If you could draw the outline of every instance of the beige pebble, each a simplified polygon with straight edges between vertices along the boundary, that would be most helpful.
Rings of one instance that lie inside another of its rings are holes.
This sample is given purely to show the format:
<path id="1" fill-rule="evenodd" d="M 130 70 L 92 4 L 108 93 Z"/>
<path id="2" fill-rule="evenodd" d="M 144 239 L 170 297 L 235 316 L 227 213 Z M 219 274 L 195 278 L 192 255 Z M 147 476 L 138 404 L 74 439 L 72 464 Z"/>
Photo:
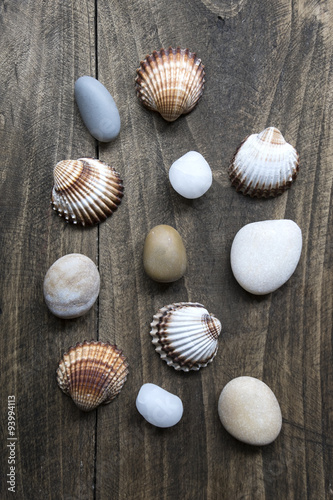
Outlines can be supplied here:
<path id="1" fill-rule="evenodd" d="M 100 278 L 98 270 L 93 261 L 85 255 L 73 253 L 64 256 L 60 258 L 51 266 L 47 272 L 44 280 L 43 289 L 45 301 L 48 307 L 53 314 L 61 318 L 69 319 L 78 317 L 83 315 L 89 311 L 95 302 L 98 296 L 100 288 Z"/>
<path id="2" fill-rule="evenodd" d="M 156 281 L 166 283 L 175 281 L 179 279 L 185 274 L 187 263 L 186 251 L 181 237 L 177 231 L 172 227 L 168 225 L 157 225 L 148 234 L 144 243 L 143 258 L 144 269 L 149 277 Z"/>
<path id="3" fill-rule="evenodd" d="M 274 394 L 268 386 L 260 380 L 252 377 L 243 376 L 231 380 L 223 389 L 220 395 L 218 403 L 218 412 L 222 424 L 229 433 L 237 439 L 251 445 L 266 445 L 274 441 L 280 432 L 282 424 L 282 417 L 279 404 Z"/>

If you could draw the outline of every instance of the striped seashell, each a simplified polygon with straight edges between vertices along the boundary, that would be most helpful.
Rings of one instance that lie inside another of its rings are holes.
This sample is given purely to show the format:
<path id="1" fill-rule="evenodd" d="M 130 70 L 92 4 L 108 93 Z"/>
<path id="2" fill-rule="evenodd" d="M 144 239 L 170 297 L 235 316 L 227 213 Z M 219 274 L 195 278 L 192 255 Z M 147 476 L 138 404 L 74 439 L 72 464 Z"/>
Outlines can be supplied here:
<path id="1" fill-rule="evenodd" d="M 58 163 L 54 169 L 54 186 L 52 191 L 51 202 L 53 209 L 68 222 L 84 226 L 91 225 L 104 221 L 107 217 L 112 215 L 121 202 L 123 195 L 123 184 L 119 175 L 114 168 L 97 159 L 87 158 L 81 158 L 76 160 L 65 160 Z"/>
<path id="2" fill-rule="evenodd" d="M 262 198 L 274 197 L 282 193 L 291 186 L 292 182 L 296 179 L 299 169 L 299 157 L 297 152 L 293 146 L 286 142 L 280 131 L 273 127 L 269 127 L 260 133 L 251 135 L 242 142 L 236 152 L 229 168 L 229 175 L 232 185 L 239 191 L 252 197 Z"/>
<path id="3" fill-rule="evenodd" d="M 56 375 L 58 384 L 62 391 L 71 397 L 78 408 L 86 412 L 94 409 L 101 404 L 108 404 L 116 397 L 121 390 L 127 378 L 128 370 L 128 365 L 126 359 L 121 350 L 114 345 L 93 340 L 79 343 L 72 347 L 64 354 L 62 359 L 59 363 Z"/>
<path id="4" fill-rule="evenodd" d="M 218 337 L 221 331 L 221 322 L 213 315 L 208 313 L 204 306 L 198 303 L 182 302 L 168 305 L 162 308 L 154 315 L 151 327 L 152 342 L 160 356 L 169 366 L 173 366 L 177 370 L 182 370 L 186 372 L 193 370 L 198 370 L 202 367 L 206 367 L 213 359 L 217 353 L 218 345 Z"/>
<path id="5" fill-rule="evenodd" d="M 204 84 L 204 66 L 199 58 L 187 49 L 178 48 L 174 49 L 170 47 L 169 49 L 162 49 L 159 51 L 155 51 L 144 60 L 140 62 L 140 67 L 137 71 L 136 86 L 136 92 L 139 99 L 144 106 L 150 110 L 159 112 L 164 119 L 171 122 L 177 119 L 180 115 L 189 113 L 196 105 L 203 92 Z"/>

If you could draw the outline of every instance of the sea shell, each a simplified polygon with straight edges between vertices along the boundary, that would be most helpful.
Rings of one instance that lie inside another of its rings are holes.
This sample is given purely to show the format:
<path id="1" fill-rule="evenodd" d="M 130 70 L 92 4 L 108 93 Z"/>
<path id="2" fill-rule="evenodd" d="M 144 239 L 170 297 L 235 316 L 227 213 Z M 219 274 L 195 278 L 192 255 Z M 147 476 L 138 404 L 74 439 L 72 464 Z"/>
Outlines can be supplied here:
<path id="1" fill-rule="evenodd" d="M 69 395 L 77 406 L 83 411 L 89 411 L 94 409 L 101 404 L 108 404 L 115 398 L 122 388 L 126 380 L 128 372 L 128 365 L 125 357 L 120 349 L 115 345 L 92 340 L 79 343 L 72 347 L 64 354 L 62 359 L 59 363 L 57 371 L 57 381 L 59 386 L 65 394 Z"/>
<path id="2" fill-rule="evenodd" d="M 116 210 L 121 202 L 123 195 L 123 184 L 119 175 L 114 168 L 97 159 L 87 158 L 82 158 L 75 160 L 65 160 L 58 163 L 54 169 L 54 186 L 52 192 L 51 202 L 53 209 L 57 211 L 60 216 L 65 218 L 66 222 L 70 222 L 74 224 L 79 224 L 83 226 L 98 223 L 104 220 Z"/>
<path id="3" fill-rule="evenodd" d="M 171 122 L 177 119 L 180 115 L 189 113 L 194 107 L 203 93 L 204 83 L 204 66 L 199 58 L 187 49 L 182 49 L 178 47 L 175 49 L 169 47 L 169 49 L 162 49 L 159 51 L 155 51 L 143 61 L 140 62 L 140 67 L 137 71 L 136 86 L 137 96 L 144 106 L 151 110 L 159 112 L 165 120 Z"/>
<path id="4" fill-rule="evenodd" d="M 286 142 L 280 131 L 273 127 L 269 127 L 258 134 L 252 134 L 241 143 L 235 154 L 229 169 L 229 175 L 232 185 L 239 191 L 252 197 L 264 198 L 276 196 L 283 193 L 289 187 L 296 178 L 299 170 L 299 157 L 297 152 L 293 146 Z"/>
<path id="5" fill-rule="evenodd" d="M 217 353 L 218 345 L 218 339 L 221 329 L 221 322 L 213 315 L 208 313 L 204 306 L 198 303 L 182 302 L 168 305 L 160 309 L 154 316 L 151 324 L 151 328 L 152 341 L 155 346 L 155 350 L 159 353 L 161 357 L 169 366 L 173 366 L 177 370 L 182 370 L 187 372 L 190 370 L 198 370 L 211 362 Z"/>

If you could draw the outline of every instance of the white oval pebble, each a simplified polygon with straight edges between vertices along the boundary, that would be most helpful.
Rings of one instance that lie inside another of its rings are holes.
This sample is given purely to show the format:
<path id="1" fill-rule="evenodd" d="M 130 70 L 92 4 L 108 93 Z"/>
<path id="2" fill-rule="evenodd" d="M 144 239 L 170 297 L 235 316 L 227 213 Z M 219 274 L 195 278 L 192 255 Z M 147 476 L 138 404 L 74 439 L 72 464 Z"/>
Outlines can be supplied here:
<path id="1" fill-rule="evenodd" d="M 100 278 L 98 270 L 96 266 L 92 260 L 86 256 L 81 254 L 67 254 L 54 262 L 47 272 L 45 276 L 43 287 L 45 302 L 52 313 L 60 318 L 69 319 L 81 316 L 88 312 L 95 302 L 98 296 L 100 288 Z"/>
<path id="2" fill-rule="evenodd" d="M 202 155 L 199 152 L 191 151 L 181 157 L 172 164 L 169 171 L 169 179 L 172 186 L 177 193 L 188 199 L 194 199 L 203 195 L 210 187 L 212 183 L 212 173 L 209 165 Z"/>
<path id="3" fill-rule="evenodd" d="M 300 258 L 302 247 L 302 235 L 301 230 L 297 224 L 290 220 L 285 219 L 281 220 L 269 220 L 247 224 L 238 231 L 233 241 L 231 249 L 231 267 L 235 278 L 244 289 L 253 294 L 262 295 L 275 291 L 287 281 L 295 271 Z"/>
<path id="4" fill-rule="evenodd" d="M 280 406 L 274 394 L 266 384 L 258 379 L 246 376 L 242 376 L 232 380 L 225 386 L 220 395 L 218 403 L 218 412 L 222 424 L 229 433 L 237 439 L 248 444 L 260 446 L 268 444 L 275 440 L 280 432 L 282 424 L 282 418 Z"/>
<path id="5" fill-rule="evenodd" d="M 176 425 L 182 417 L 183 413 L 183 405 L 181 400 L 178 396 L 174 395 L 158 386 L 150 383 L 146 383 L 141 387 L 136 400 L 136 407 L 140 414 L 151 424 L 157 427 L 164 428 L 170 427 Z"/>
<path id="6" fill-rule="evenodd" d="M 82 76 L 75 82 L 74 91 L 75 98 L 82 118 L 91 135 L 98 140 L 102 142 L 108 142 L 116 138 L 120 131 L 120 118 L 118 110 L 114 100 L 109 92 L 99 81 L 92 77 L 88 76 Z"/>

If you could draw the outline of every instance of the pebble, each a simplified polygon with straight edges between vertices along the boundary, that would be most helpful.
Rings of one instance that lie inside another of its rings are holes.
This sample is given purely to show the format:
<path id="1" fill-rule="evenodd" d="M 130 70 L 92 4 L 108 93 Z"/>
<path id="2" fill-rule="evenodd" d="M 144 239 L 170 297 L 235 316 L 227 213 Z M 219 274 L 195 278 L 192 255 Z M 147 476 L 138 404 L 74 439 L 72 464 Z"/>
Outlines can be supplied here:
<path id="1" fill-rule="evenodd" d="M 90 133 L 93 137 L 102 142 L 108 142 L 116 138 L 120 131 L 120 118 L 118 110 L 114 100 L 108 91 L 99 81 L 92 77 L 88 76 L 82 76 L 75 82 L 74 91 L 75 98 L 83 121 Z"/>
<path id="2" fill-rule="evenodd" d="M 186 251 L 181 237 L 177 231 L 172 227 L 168 225 L 157 225 L 148 234 L 144 243 L 143 256 L 143 262 L 145 271 L 149 277 L 158 282 L 166 283 L 173 282 L 181 278 L 186 273 L 187 260 Z"/>
<path id="3" fill-rule="evenodd" d="M 212 183 L 212 172 L 208 163 L 200 153 L 194 151 L 190 151 L 181 157 L 172 164 L 169 170 L 169 179 L 172 186 L 178 194 L 188 199 L 195 199 L 201 197 L 210 187 Z"/>
<path id="4" fill-rule="evenodd" d="M 261 446 L 269 444 L 275 440 L 280 432 L 282 424 L 282 418 L 280 406 L 273 392 L 265 383 L 258 379 L 246 376 L 242 376 L 231 380 L 223 389 L 220 395 L 218 403 L 218 411 L 221 422 L 224 427 L 232 436 L 241 441 L 251 445 Z"/>
<path id="5" fill-rule="evenodd" d="M 50 267 L 45 276 L 43 287 L 45 301 L 50 311 L 55 315 L 61 318 L 69 319 L 78 317 L 83 315 L 89 311 L 95 302 L 98 296 L 100 288 L 100 278 L 98 270 L 96 266 L 92 260 L 84 255 L 73 253 L 64 256 L 60 258 Z"/>
<path id="6" fill-rule="evenodd" d="M 249 224 L 240 229 L 234 238 L 231 249 L 231 267 L 235 278 L 244 289 L 253 294 L 264 295 L 274 291 L 283 285 L 291 276 L 294 272 L 300 259 L 302 247 L 302 235 L 301 230 L 295 222 L 287 220 L 268 220 Z"/>
<path id="7" fill-rule="evenodd" d="M 136 400 L 136 407 L 140 414 L 151 424 L 157 427 L 164 428 L 171 427 L 177 424 L 183 416 L 183 405 L 181 399 L 177 396 L 154 384 L 150 383 L 146 383 L 141 387 Z"/>

